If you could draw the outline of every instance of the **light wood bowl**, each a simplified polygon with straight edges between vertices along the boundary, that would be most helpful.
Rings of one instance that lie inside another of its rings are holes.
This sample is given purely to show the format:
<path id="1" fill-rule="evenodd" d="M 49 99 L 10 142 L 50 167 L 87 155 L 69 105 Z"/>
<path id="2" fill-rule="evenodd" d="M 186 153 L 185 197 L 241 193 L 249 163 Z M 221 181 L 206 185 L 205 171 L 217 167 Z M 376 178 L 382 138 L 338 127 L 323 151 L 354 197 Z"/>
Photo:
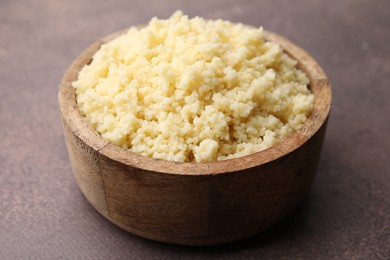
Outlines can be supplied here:
<path id="1" fill-rule="evenodd" d="M 308 190 L 314 178 L 320 154 L 331 104 L 331 88 L 325 74 L 319 65 L 304 51 L 288 40 L 276 34 L 268 32 L 264 33 L 265 39 L 280 44 L 286 53 L 298 61 L 299 68 L 306 72 L 310 79 L 310 88 L 315 96 L 314 110 L 302 128 L 285 140 L 263 151 L 244 157 L 209 163 L 178 163 L 147 158 L 116 146 L 104 139 L 88 124 L 77 108 L 75 91 L 70 82 L 77 80 L 80 69 L 91 61 L 92 55 L 105 43 L 124 32 L 119 32 L 93 44 L 76 59 L 65 74 L 59 90 L 59 102 L 67 147 L 74 175 L 81 190 L 87 199 L 103 216 L 123 229 L 142 237 L 165 242 L 188 245 L 212 245 L 230 242 L 248 237 L 260 232 L 274 224 L 294 209 Z"/>

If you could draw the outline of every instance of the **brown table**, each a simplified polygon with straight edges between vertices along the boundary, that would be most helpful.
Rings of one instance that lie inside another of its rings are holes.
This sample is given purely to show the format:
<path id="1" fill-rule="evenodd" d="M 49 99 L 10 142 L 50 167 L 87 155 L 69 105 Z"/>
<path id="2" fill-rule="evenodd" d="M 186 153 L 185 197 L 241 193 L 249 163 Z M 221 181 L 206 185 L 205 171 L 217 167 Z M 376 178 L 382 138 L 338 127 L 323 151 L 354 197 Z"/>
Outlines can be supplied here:
<path id="1" fill-rule="evenodd" d="M 1 0 L 0 5 L 0 253 L 0 259 L 178 259 L 186 258 L 267 259 L 388 259 L 390 252 L 390 5 L 388 0 L 365 1 L 361 0 L 329 1 L 237 1 L 133 1 L 49 1 L 23 1 Z M 297 210 L 278 225 L 262 234 L 240 242 L 222 246 L 199 248 L 170 245 L 139 238 L 118 228 L 104 219 L 87 202 L 79 190 L 72 175 L 64 141 L 57 102 L 58 85 L 65 70 L 78 53 L 99 38 L 132 25 L 146 23 L 152 16 L 167 17 L 176 9 L 182 9 L 191 16 L 198 15 L 209 18 L 222 18 L 257 26 L 263 25 L 266 29 L 286 36 L 307 50 L 325 69 L 333 86 L 334 101 L 326 139 L 316 179 L 308 196 Z"/>

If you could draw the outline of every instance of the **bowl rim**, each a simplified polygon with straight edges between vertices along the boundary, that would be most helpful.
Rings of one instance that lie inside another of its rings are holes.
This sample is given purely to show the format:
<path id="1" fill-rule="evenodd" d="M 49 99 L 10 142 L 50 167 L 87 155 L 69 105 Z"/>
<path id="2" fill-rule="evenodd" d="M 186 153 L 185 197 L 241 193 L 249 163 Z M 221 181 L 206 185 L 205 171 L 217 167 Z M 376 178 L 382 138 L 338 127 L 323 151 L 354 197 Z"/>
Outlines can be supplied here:
<path id="1" fill-rule="evenodd" d="M 75 90 L 70 83 L 76 80 L 82 67 L 91 62 L 93 54 L 104 44 L 128 31 L 128 28 L 105 37 L 91 45 L 76 58 L 65 73 L 60 85 L 58 96 L 60 110 L 63 121 L 82 142 L 102 155 L 133 168 L 137 168 L 141 170 L 159 173 L 179 175 L 197 176 L 212 175 L 246 170 L 255 167 L 269 163 L 286 155 L 297 149 L 309 140 L 314 135 L 318 132 L 322 125 L 326 123 L 329 115 L 332 101 L 332 92 L 330 84 L 326 75 L 320 66 L 308 53 L 286 38 L 275 33 L 264 30 L 263 35 L 265 40 L 278 43 L 285 53 L 297 61 L 297 66 L 306 73 L 310 80 L 309 88 L 315 96 L 313 110 L 311 114 L 304 123 L 302 127 L 280 142 L 264 150 L 249 155 L 225 160 L 199 163 L 195 162 L 184 162 L 182 163 L 151 158 L 134 153 L 127 149 L 121 148 L 117 146 L 105 139 L 87 123 L 85 119 L 80 113 L 77 107 Z M 252 26 L 245 25 L 245 26 L 253 28 Z"/>

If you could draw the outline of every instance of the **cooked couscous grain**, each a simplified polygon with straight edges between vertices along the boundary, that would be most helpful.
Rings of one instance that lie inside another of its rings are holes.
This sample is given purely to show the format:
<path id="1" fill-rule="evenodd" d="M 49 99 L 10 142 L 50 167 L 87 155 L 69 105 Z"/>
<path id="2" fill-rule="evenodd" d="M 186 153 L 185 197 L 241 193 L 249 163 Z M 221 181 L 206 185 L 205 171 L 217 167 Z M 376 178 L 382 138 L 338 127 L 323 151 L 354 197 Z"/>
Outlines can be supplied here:
<path id="1" fill-rule="evenodd" d="M 309 80 L 303 72 L 296 68 L 296 62 L 283 52 L 278 44 L 264 40 L 262 29 L 255 29 L 221 20 L 207 21 L 198 17 L 191 19 L 179 11 L 166 20 L 153 18 L 147 26 L 140 29 L 134 27 L 124 34 L 101 46 L 94 56 L 92 62 L 81 70 L 77 81 L 73 82 L 77 97 L 78 108 L 92 126 L 106 139 L 121 147 L 128 149 L 135 153 L 154 158 L 179 162 L 191 161 L 202 162 L 227 159 L 246 155 L 263 150 L 278 142 L 302 126 L 312 110 L 314 97 L 308 88 Z"/>

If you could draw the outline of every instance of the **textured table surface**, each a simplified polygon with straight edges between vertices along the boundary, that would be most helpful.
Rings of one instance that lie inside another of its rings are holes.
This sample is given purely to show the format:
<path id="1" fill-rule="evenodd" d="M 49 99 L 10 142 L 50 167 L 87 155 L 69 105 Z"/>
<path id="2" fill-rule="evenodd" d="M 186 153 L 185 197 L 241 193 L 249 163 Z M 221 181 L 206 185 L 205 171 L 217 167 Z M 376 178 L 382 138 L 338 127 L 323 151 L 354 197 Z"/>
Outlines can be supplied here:
<path id="1" fill-rule="evenodd" d="M 390 39 L 390 4 L 388 0 L 300 1 L 210 1 L 77 1 L 26 1 L 0 0 L 0 259 L 197 259 L 212 258 L 235 259 L 387 259 L 390 255 Z M 221 18 L 265 28 L 286 36 L 308 51 L 324 68 L 333 86 L 334 100 L 321 160 L 315 181 L 309 194 L 300 207 L 281 223 L 264 233 L 243 241 L 223 246 L 201 248 L 170 245 L 139 238 L 118 228 L 101 217 L 86 201 L 79 190 L 72 175 L 61 126 L 57 101 L 58 86 L 64 72 L 78 53 L 99 38 L 132 25 L 145 23 L 153 16 L 167 18 L 175 9 L 181 9 L 191 16 L 197 15 L 212 19 Z"/>

